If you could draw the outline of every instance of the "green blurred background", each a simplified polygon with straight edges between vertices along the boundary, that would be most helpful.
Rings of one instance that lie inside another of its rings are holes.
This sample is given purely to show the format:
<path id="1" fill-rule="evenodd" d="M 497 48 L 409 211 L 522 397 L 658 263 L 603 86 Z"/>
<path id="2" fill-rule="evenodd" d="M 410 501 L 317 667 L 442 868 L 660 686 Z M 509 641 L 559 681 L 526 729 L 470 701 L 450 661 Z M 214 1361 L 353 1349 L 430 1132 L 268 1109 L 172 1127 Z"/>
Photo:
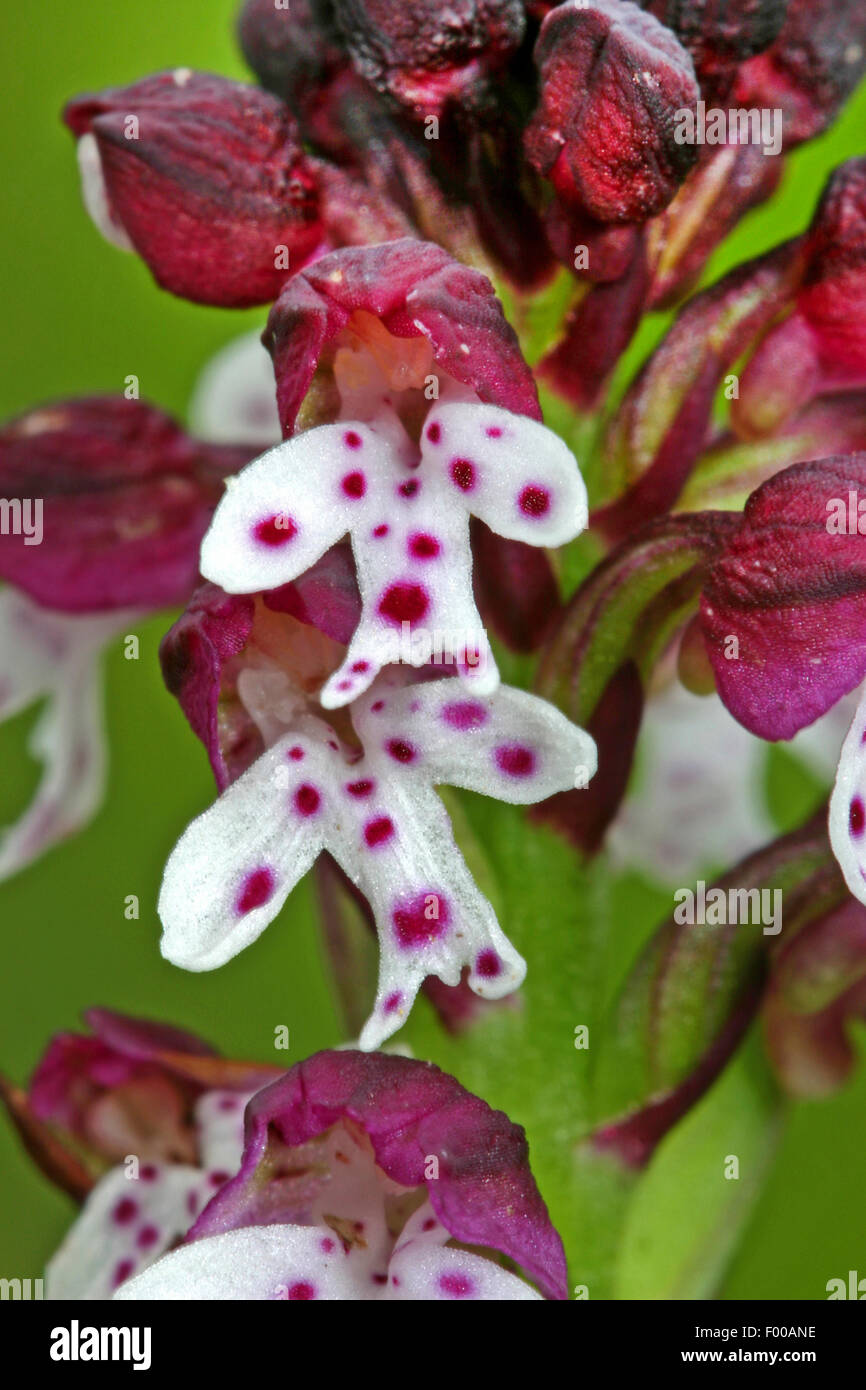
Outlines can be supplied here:
<path id="1" fill-rule="evenodd" d="M 308 882 L 297 890 L 276 926 L 236 960 L 214 974 L 187 975 L 160 960 L 155 903 L 163 862 L 177 834 L 213 797 L 213 785 L 203 752 L 161 686 L 155 654 L 168 617 L 141 628 L 141 660 L 131 663 L 114 649 L 107 660 L 108 733 L 111 752 L 107 801 L 90 828 L 0 889 L 3 941 L 0 1064 L 15 1080 L 24 1081 L 52 1032 L 76 1026 L 81 1010 L 94 1003 L 171 1021 L 199 1032 L 230 1055 L 273 1058 L 274 1026 L 283 1023 L 291 1030 L 291 1061 L 341 1040 L 313 918 Z M 4 417 L 51 398 L 97 391 L 121 391 L 127 374 L 137 374 L 143 396 L 183 416 L 198 370 L 211 353 L 236 334 L 263 322 L 262 312 L 233 313 L 190 306 L 157 290 L 142 263 L 105 245 L 81 209 L 73 142 L 57 116 L 66 97 L 83 90 L 122 84 L 161 68 L 185 65 L 240 77 L 247 76 L 233 40 L 234 0 L 149 0 L 131 7 L 103 0 L 81 0 L 43 10 L 7 5 L 0 20 L 7 113 L 3 131 L 4 211 L 1 266 L 5 353 L 0 386 L 0 411 Z M 866 1274 L 866 1196 L 862 1179 L 866 1113 L 866 1070 L 833 1101 L 795 1107 L 763 1196 L 724 1287 L 727 1298 L 822 1298 L 826 1280 L 855 1268 Z M 865 148 L 866 95 L 862 92 L 828 136 L 794 155 L 773 205 L 750 216 L 713 261 L 712 274 L 802 229 L 829 168 Z M 0 1276 L 36 1276 L 68 1223 L 70 1208 L 34 1171 L 5 1125 L 0 1125 Z M 35 717 L 29 712 L 0 729 L 0 824 L 11 820 L 25 804 L 37 775 L 22 746 Z M 635 886 L 626 898 L 630 934 L 643 936 L 657 918 L 656 901 Z M 124 920 L 124 897 L 140 896 L 141 920 Z"/>

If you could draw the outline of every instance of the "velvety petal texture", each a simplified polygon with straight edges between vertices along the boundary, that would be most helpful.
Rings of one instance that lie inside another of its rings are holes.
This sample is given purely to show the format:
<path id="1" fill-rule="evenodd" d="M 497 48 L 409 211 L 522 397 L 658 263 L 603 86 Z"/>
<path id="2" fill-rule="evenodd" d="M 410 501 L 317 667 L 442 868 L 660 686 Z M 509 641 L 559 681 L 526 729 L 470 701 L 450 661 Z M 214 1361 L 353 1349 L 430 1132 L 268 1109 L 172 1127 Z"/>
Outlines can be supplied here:
<path id="1" fill-rule="evenodd" d="M 370 424 L 352 420 L 305 431 L 256 461 L 230 486 L 202 546 L 201 567 L 205 576 L 232 594 L 275 589 L 305 573 L 347 530 L 351 534 L 363 609 L 344 660 L 320 696 L 326 709 L 347 704 L 368 688 L 384 665 L 402 659 L 419 666 L 429 662 L 432 642 L 447 643 L 464 681 L 482 695 L 496 690 L 498 675 L 472 594 L 469 518 L 472 513 L 509 540 L 554 547 L 574 537 L 586 525 L 586 494 L 575 460 L 559 437 L 536 422 L 486 404 L 440 403 L 431 410 L 423 427 L 419 459 L 396 416 L 382 410 Z"/>
<path id="2" fill-rule="evenodd" d="M 236 307 L 273 301 L 284 281 L 310 257 L 322 240 L 317 184 L 306 162 L 296 126 L 286 107 L 269 93 L 225 78 L 179 68 L 118 88 L 77 97 L 65 107 L 64 120 L 78 140 L 85 203 L 100 230 L 115 242 L 139 252 L 163 289 L 200 303 Z"/>
<path id="3" fill-rule="evenodd" d="M 701 605 L 703 631 L 718 690 L 726 706 L 745 727 L 767 739 L 789 738 L 827 710 L 866 676 L 866 633 L 863 623 L 866 549 L 856 501 L 866 486 L 866 458 L 862 454 L 795 465 L 775 475 L 749 498 L 741 525 L 709 570 Z"/>
<path id="4" fill-rule="evenodd" d="M 191 1297 L 189 1282 L 210 1250 L 224 1267 L 224 1286 L 256 1288 L 256 1292 L 212 1295 L 281 1298 L 352 1297 L 462 1298 L 531 1296 L 531 1290 L 486 1258 L 446 1246 L 448 1239 L 510 1259 L 551 1299 L 567 1297 L 563 1249 L 531 1173 L 524 1131 L 433 1065 L 401 1057 L 348 1051 L 322 1052 L 302 1062 L 252 1100 L 247 1110 L 245 1150 L 240 1172 L 209 1205 L 190 1234 L 189 1250 L 202 1245 L 201 1261 L 166 1262 L 166 1280 L 173 1297 Z M 407 1217 L 395 1239 L 384 1219 L 384 1202 L 396 1217 L 401 1196 Z M 261 1242 L 213 1244 L 228 1234 L 260 1231 Z M 259 1282 L 251 1255 L 260 1250 L 268 1278 Z M 150 1297 L 148 1283 L 128 1285 L 125 1296 Z M 273 1280 L 281 1252 L 288 1280 Z M 295 1233 L 315 1231 L 315 1240 Z"/>
<path id="5" fill-rule="evenodd" d="M 199 545 L 227 476 L 237 471 L 256 452 L 254 447 L 209 444 L 191 439 L 168 415 L 143 401 L 107 396 L 64 401 L 39 407 L 6 424 L 0 431 L 0 493 L 10 508 L 11 523 L 0 536 L 0 575 L 49 608 L 80 613 L 126 608 L 155 608 L 184 602 L 197 581 Z"/>
<path id="6" fill-rule="evenodd" d="M 596 771 L 593 741 L 550 705 L 526 693 L 501 686 L 493 696 L 469 696 L 453 678 L 406 685 L 403 671 L 384 675 L 350 707 L 361 754 L 282 688 L 282 705 L 274 704 L 278 686 L 267 680 L 261 689 L 269 710 L 281 707 L 284 732 L 181 838 L 167 864 L 158 906 L 164 929 L 162 953 L 175 964 L 197 971 L 221 965 L 257 938 L 322 851 L 327 849 L 369 900 L 380 937 L 380 968 L 375 1007 L 360 1037 L 364 1049 L 375 1048 L 401 1026 L 425 977 L 432 974 L 455 986 L 468 966 L 470 987 L 482 997 L 499 998 L 518 987 L 526 967 L 499 929 L 493 910 L 477 888 L 453 839 L 448 816 L 433 787 L 445 782 L 516 803 L 533 803 L 575 784 L 576 768 L 587 779 Z"/>
<path id="7" fill-rule="evenodd" d="M 331 343 L 359 312 L 379 322 L 391 337 L 417 340 L 416 349 L 428 342 L 431 361 L 426 373 L 440 371 L 474 391 L 480 400 L 540 419 L 535 383 L 489 279 L 430 242 L 405 238 L 377 245 L 342 249 L 321 258 L 288 283 L 270 315 L 264 341 L 273 356 L 280 416 L 285 434 L 291 433 L 317 367 Z M 401 360 L 394 365 L 392 389 L 409 386 L 412 366 Z M 414 384 L 424 386 L 424 371 Z"/>
<path id="8" fill-rule="evenodd" d="M 534 57 L 540 76 L 540 103 L 524 135 L 529 162 L 551 180 L 559 198 L 567 205 L 576 205 L 601 222 L 635 222 L 659 212 L 670 200 L 697 157 L 697 147 L 675 140 L 676 112 L 692 107 L 700 95 L 692 61 L 671 30 L 627 0 L 595 0 L 595 4 L 567 3 L 554 8 L 544 21 Z"/>
<path id="9" fill-rule="evenodd" d="M 488 75 L 504 64 L 521 42 L 525 24 L 524 5 L 518 0 L 470 0 L 444 14 L 439 0 L 420 0 L 409 10 L 397 0 L 335 0 L 334 11 L 357 70 L 376 88 L 420 116 L 436 114 L 452 104 L 472 106 L 483 102 Z"/>

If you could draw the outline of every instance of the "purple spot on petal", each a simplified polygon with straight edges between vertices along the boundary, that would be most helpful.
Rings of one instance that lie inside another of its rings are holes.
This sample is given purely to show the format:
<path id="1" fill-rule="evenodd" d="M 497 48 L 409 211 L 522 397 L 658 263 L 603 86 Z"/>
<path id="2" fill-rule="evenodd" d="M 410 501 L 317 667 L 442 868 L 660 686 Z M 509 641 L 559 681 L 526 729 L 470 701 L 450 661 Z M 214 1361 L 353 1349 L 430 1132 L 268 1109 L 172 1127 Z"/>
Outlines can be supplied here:
<path id="1" fill-rule="evenodd" d="M 316 1296 L 315 1286 L 310 1283 L 306 1282 L 298 1282 L 293 1284 L 289 1287 L 287 1296 L 289 1301 L 301 1301 L 314 1300 Z"/>
<path id="2" fill-rule="evenodd" d="M 233 1096 L 222 1097 L 217 1108 L 224 1113 L 230 1113 L 234 1111 L 238 1108 L 239 1102 L 238 1098 Z"/>
<path id="3" fill-rule="evenodd" d="M 487 949 L 479 953 L 476 962 L 476 971 L 482 978 L 494 978 L 501 972 L 502 963 L 496 951 L 492 949 Z"/>
<path id="4" fill-rule="evenodd" d="M 443 706 L 442 715 L 445 721 L 454 728 L 462 731 L 466 731 L 482 727 L 488 721 L 489 713 L 485 706 L 475 701 L 458 701 Z"/>
<path id="5" fill-rule="evenodd" d="M 500 438 L 502 435 L 502 429 L 498 426 L 488 426 L 485 431 L 486 435 L 491 438 Z"/>
<path id="6" fill-rule="evenodd" d="M 350 795 L 356 798 L 364 798 L 370 795 L 374 787 L 374 782 L 370 779 L 359 779 L 361 780 L 346 784 L 345 790 Z"/>
<path id="7" fill-rule="evenodd" d="M 382 700 L 377 700 L 370 706 L 371 712 L 380 713 L 385 707 L 385 702 Z"/>
<path id="8" fill-rule="evenodd" d="M 535 518 L 543 516 L 549 511 L 551 498 L 548 490 L 538 485 L 527 485 L 520 494 L 519 503 L 520 509 L 525 515 Z"/>
<path id="9" fill-rule="evenodd" d="M 427 437 L 430 442 L 437 445 L 441 439 L 441 427 L 439 423 L 435 421 L 428 425 L 426 432 Z"/>
<path id="10" fill-rule="evenodd" d="M 423 1222 L 422 1229 L 423 1231 L 427 1232 L 435 1228 L 437 1225 L 436 1219 L 431 1217 L 427 1219 Z"/>
<path id="11" fill-rule="evenodd" d="M 138 1205 L 131 1197 L 125 1197 L 118 1202 L 112 1212 L 112 1218 L 114 1222 L 120 1225 L 125 1225 L 134 1219 L 138 1211 Z"/>
<path id="12" fill-rule="evenodd" d="M 385 746 L 386 750 L 393 759 L 401 763 L 410 763 L 416 758 L 416 750 L 411 744 L 404 740 L 397 739 L 393 739 L 388 741 Z"/>
<path id="13" fill-rule="evenodd" d="M 373 1273 L 371 1277 L 373 1283 L 381 1286 L 387 1284 L 388 1278 L 387 1273 Z"/>
<path id="14" fill-rule="evenodd" d="M 321 797 L 319 791 L 309 783 L 304 783 L 294 793 L 294 805 L 299 814 L 305 817 L 310 817 L 318 811 L 321 803 Z"/>
<path id="15" fill-rule="evenodd" d="M 369 848 L 373 848 L 386 842 L 394 836 L 394 826 L 392 820 L 385 815 L 368 822 L 364 828 L 364 839 Z"/>
<path id="16" fill-rule="evenodd" d="M 472 1295 L 474 1288 L 473 1282 L 468 1276 L 458 1273 L 445 1273 L 439 1276 L 439 1288 L 446 1297 L 458 1299 L 468 1297 Z"/>
<path id="17" fill-rule="evenodd" d="M 374 528 L 372 533 L 375 538 L 381 538 L 387 535 L 390 529 L 388 525 L 383 523 L 378 525 Z"/>
<path id="18" fill-rule="evenodd" d="M 410 498 L 415 496 L 420 490 L 420 482 L 416 479 L 411 479 L 399 485 L 398 490 L 399 494 L 405 498 Z"/>
<path id="19" fill-rule="evenodd" d="M 155 1165 L 151 1164 L 146 1164 L 141 1167 L 139 1171 L 139 1179 L 146 1182 L 154 1181 L 157 1176 L 157 1169 Z"/>
<path id="20" fill-rule="evenodd" d="M 361 674 L 367 672 L 369 669 L 369 663 L 365 660 L 358 660 L 353 663 L 351 667 L 351 672 Z"/>
<path id="21" fill-rule="evenodd" d="M 145 1225 L 139 1231 L 137 1237 L 137 1244 L 140 1249 L 145 1250 L 154 1245 L 159 1240 L 159 1231 L 154 1225 Z"/>
<path id="22" fill-rule="evenodd" d="M 275 878 L 273 872 L 269 867 L 263 866 L 253 871 L 245 877 L 236 901 L 236 910 L 238 914 L 243 915 L 267 903 L 272 896 L 275 888 Z"/>
<path id="23" fill-rule="evenodd" d="M 344 442 L 347 447 L 354 450 L 360 448 L 363 442 L 360 436 L 354 431 L 347 431 L 344 435 Z"/>
<path id="24" fill-rule="evenodd" d="M 126 1259 L 119 1262 L 116 1266 L 113 1273 L 113 1287 L 117 1287 L 128 1279 L 135 1267 L 134 1260 Z"/>
<path id="25" fill-rule="evenodd" d="M 858 796 L 851 800 L 849 811 L 849 827 L 851 835 L 858 840 L 862 836 L 866 825 L 866 809 L 861 798 Z"/>
<path id="26" fill-rule="evenodd" d="M 447 899 L 439 892 L 431 890 L 416 894 L 413 898 L 405 900 L 394 908 L 392 918 L 397 939 L 400 945 L 406 948 L 418 948 L 430 943 L 440 937 L 447 927 L 450 919 L 450 911 Z"/>
<path id="27" fill-rule="evenodd" d="M 304 757 L 304 750 L 299 746 L 293 746 L 289 751 L 288 757 L 294 761 L 301 761 Z"/>
<path id="28" fill-rule="evenodd" d="M 535 755 L 532 750 L 522 745 L 514 744 L 497 746 L 494 756 L 500 770 L 507 775 L 515 777 L 526 777 L 532 774 L 535 768 Z"/>
<path id="29" fill-rule="evenodd" d="M 298 530 L 297 525 L 293 518 L 285 514 L 275 514 L 259 521 L 253 529 L 253 534 L 256 540 L 265 545 L 274 548 L 280 547 L 291 541 L 296 535 Z"/>
<path id="30" fill-rule="evenodd" d="M 415 559 L 428 560 L 435 558 L 440 554 L 441 548 L 440 542 L 433 536 L 427 533 L 416 533 L 409 538 L 408 545 L 409 554 Z"/>
<path id="31" fill-rule="evenodd" d="M 335 1247 L 334 1241 L 330 1238 L 323 1238 L 320 1243 L 321 1250 L 325 1253 L 331 1253 Z"/>
<path id="32" fill-rule="evenodd" d="M 419 584 L 400 582 L 390 586 L 381 597 L 378 606 L 378 613 L 389 622 L 398 626 L 405 622 L 412 623 L 419 622 L 429 610 L 429 598 L 425 589 Z"/>
<path id="33" fill-rule="evenodd" d="M 383 1013 L 388 1014 L 395 1012 L 399 1007 L 403 998 L 402 992 L 396 991 L 387 996 L 383 1003 Z"/>
<path id="34" fill-rule="evenodd" d="M 342 488 L 345 495 L 353 499 L 360 499 L 365 495 L 367 486 L 365 477 L 363 473 L 357 471 L 346 475 L 342 481 Z"/>
<path id="35" fill-rule="evenodd" d="M 450 474 L 453 482 L 461 491 L 469 491 L 474 488 L 476 479 L 474 464 L 469 460 L 461 458 L 456 458 L 451 461 Z"/>

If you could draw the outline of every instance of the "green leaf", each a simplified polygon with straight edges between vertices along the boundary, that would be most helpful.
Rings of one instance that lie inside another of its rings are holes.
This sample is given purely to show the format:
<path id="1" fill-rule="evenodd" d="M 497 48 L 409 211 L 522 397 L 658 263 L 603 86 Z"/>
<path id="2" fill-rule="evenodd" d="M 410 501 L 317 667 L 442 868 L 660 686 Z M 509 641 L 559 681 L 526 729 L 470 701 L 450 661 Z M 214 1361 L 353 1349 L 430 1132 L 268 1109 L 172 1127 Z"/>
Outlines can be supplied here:
<path id="1" fill-rule="evenodd" d="M 781 1133 L 782 1107 L 757 1035 L 753 1035 L 705 1097 L 662 1142 L 636 1188 L 625 1222 L 615 1286 L 615 1298 L 636 1300 L 683 1300 L 712 1297 L 754 1208 Z"/>

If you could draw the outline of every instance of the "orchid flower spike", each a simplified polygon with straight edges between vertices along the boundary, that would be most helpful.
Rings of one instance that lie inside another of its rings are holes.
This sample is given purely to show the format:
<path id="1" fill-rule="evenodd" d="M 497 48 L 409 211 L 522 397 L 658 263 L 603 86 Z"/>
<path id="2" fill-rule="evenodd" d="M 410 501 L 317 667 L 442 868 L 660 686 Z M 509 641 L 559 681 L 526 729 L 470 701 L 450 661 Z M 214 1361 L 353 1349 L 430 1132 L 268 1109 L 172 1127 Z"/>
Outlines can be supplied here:
<path id="1" fill-rule="evenodd" d="M 345 416 L 350 408 L 358 414 L 300 433 L 256 460 L 231 481 L 202 545 L 201 573 L 230 593 L 250 593 L 277 588 L 299 577 L 348 531 L 352 543 L 362 603 L 361 617 L 344 659 L 320 694 L 324 709 L 347 705 L 368 689 L 383 666 L 400 661 L 420 668 L 436 653 L 454 661 L 461 679 L 480 697 L 494 693 L 500 679 L 473 596 L 469 521 L 474 514 L 502 537 L 554 548 L 576 537 L 587 523 L 587 494 L 574 457 L 560 438 L 535 420 L 477 400 L 459 386 L 429 410 L 416 446 L 393 406 L 385 381 L 379 393 L 356 388 L 360 354 L 342 351 L 334 368 Z"/>
<path id="2" fill-rule="evenodd" d="M 183 834 L 167 863 L 158 906 L 164 929 L 162 952 L 172 963 L 198 972 L 220 966 L 254 941 L 276 916 L 294 886 L 327 849 L 369 900 L 377 924 L 381 956 L 375 1007 L 359 1038 L 362 1049 L 375 1049 L 401 1026 L 426 975 L 456 986 L 467 966 L 469 986 L 483 998 L 499 998 L 519 987 L 526 965 L 502 933 L 491 905 L 479 891 L 454 840 L 448 815 L 433 787 L 448 783 L 521 805 L 539 801 L 591 777 L 597 765 L 594 741 L 545 700 L 503 685 L 492 695 L 467 697 L 453 677 L 409 684 L 405 668 L 386 671 L 354 704 L 341 735 L 310 707 L 281 670 L 261 663 L 240 673 L 237 690 L 262 731 L 266 749 Z"/>

